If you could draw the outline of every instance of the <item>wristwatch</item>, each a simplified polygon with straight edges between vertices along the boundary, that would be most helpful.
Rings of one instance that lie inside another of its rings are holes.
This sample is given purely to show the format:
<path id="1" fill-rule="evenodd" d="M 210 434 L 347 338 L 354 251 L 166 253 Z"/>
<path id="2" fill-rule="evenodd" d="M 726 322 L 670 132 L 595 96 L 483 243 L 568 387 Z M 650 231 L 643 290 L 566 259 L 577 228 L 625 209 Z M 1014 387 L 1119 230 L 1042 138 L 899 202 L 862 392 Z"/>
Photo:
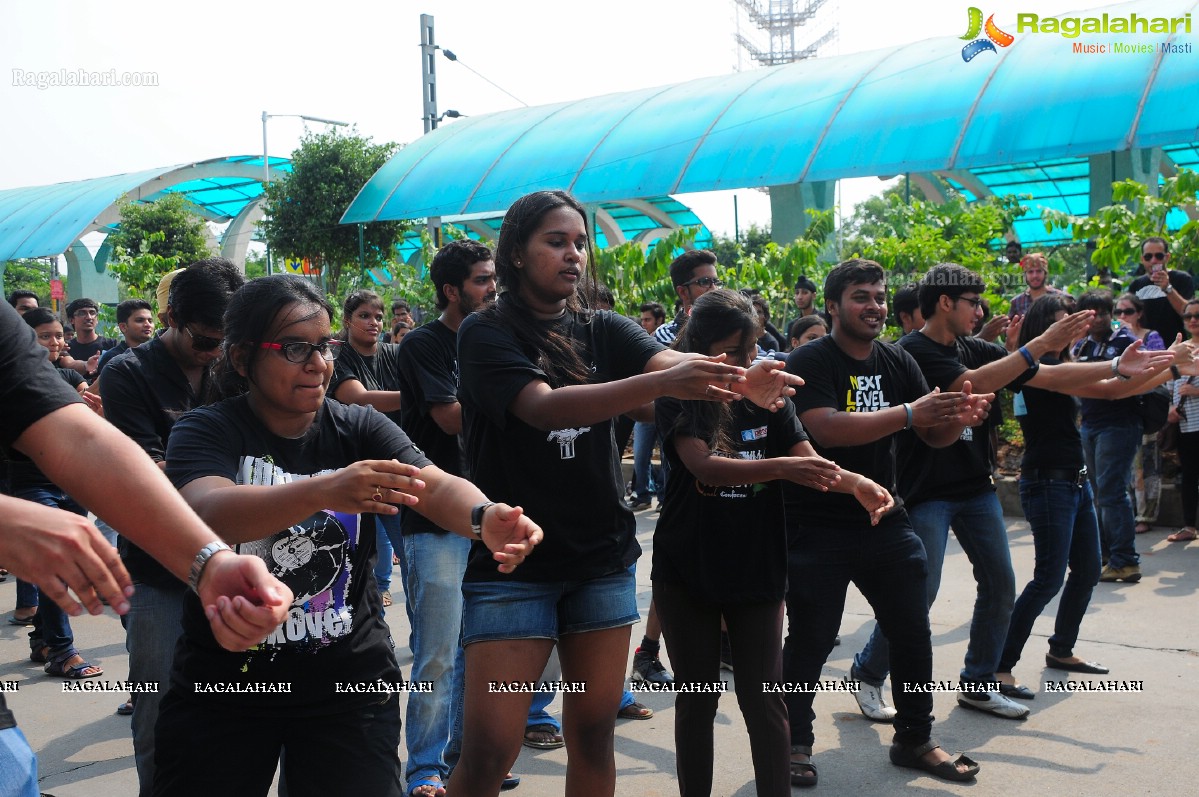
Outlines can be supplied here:
<path id="1" fill-rule="evenodd" d="M 1174 292 L 1174 287 L 1168 282 L 1166 286 L 1162 289 L 1165 294 L 1168 295 Z"/>
<path id="2" fill-rule="evenodd" d="M 482 525 L 485 513 L 491 507 L 495 505 L 495 502 L 488 501 L 474 506 L 471 512 L 471 530 L 477 539 L 482 540 Z"/>
<path id="3" fill-rule="evenodd" d="M 196 556 L 191 566 L 188 581 L 190 588 L 198 594 L 198 583 L 204 570 L 212 556 L 221 551 L 227 551 L 231 550 L 230 546 L 218 540 L 205 545 Z"/>

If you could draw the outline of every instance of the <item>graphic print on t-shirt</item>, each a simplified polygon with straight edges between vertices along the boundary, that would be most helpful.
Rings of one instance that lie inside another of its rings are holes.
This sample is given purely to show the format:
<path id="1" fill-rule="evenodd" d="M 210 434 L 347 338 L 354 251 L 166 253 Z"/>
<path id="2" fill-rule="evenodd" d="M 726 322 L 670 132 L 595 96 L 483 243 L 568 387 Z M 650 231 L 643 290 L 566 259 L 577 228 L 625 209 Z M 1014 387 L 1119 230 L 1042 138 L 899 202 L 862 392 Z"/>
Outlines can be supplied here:
<path id="1" fill-rule="evenodd" d="M 883 375 L 877 374 L 870 376 L 864 375 L 850 376 L 850 387 L 846 392 L 845 412 L 873 412 L 891 407 L 885 396 L 885 392 L 882 385 Z"/>
<path id="2" fill-rule="evenodd" d="M 547 441 L 558 443 L 560 458 L 564 460 L 575 458 L 576 453 L 575 442 L 581 435 L 590 431 L 590 427 L 584 427 L 576 429 L 570 428 L 566 429 L 551 431 L 547 437 Z"/>
<path id="3" fill-rule="evenodd" d="M 351 557 L 359 542 L 360 515 L 323 510 L 286 529 L 266 538 L 238 545 L 239 553 L 256 555 L 263 560 L 271 574 L 283 581 L 293 592 L 295 597 L 287 618 L 262 644 L 267 649 L 285 646 L 313 652 L 350 632 L 354 621 L 350 590 L 354 575 Z M 238 483 L 262 485 L 288 483 L 310 477 L 286 473 L 267 458 L 241 457 Z"/>

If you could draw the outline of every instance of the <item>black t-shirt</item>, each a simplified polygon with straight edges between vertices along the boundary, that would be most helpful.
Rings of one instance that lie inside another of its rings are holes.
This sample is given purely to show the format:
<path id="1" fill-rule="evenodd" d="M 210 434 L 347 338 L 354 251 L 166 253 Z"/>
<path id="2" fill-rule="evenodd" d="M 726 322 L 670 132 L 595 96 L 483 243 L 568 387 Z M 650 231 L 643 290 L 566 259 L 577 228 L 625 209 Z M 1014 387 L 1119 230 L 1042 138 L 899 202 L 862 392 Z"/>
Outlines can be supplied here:
<path id="1" fill-rule="evenodd" d="M 118 343 L 117 339 L 103 336 L 99 336 L 94 340 L 88 343 L 82 343 L 73 338 L 67 345 L 68 354 L 76 360 L 84 363 L 95 354 L 115 347 Z"/>
<path id="2" fill-rule="evenodd" d="M 11 451 L 12 444 L 34 423 L 55 411 L 70 404 L 82 402 L 78 392 L 66 384 L 48 358 L 46 349 L 38 344 L 33 330 L 9 304 L 3 303 L 0 307 L 0 444 Z M 16 723 L 12 713 L 8 710 L 4 696 L 0 693 L 0 730 L 14 727 Z"/>
<path id="3" fill-rule="evenodd" d="M 1172 345 L 1179 333 L 1183 334 L 1183 340 L 1187 338 L 1180 314 L 1176 311 L 1164 291 L 1153 283 L 1149 276 L 1145 274 L 1133 280 L 1127 291 L 1138 296 L 1144 304 L 1144 309 L 1141 319 L 1141 326 L 1158 332 L 1167 346 Z M 1169 270 L 1169 284 L 1185 299 L 1194 297 L 1194 282 L 1192 276 L 1185 272 Z"/>
<path id="4" fill-rule="evenodd" d="M 874 341 L 870 355 L 864 360 L 856 360 L 841 350 L 831 334 L 791 351 L 788 357 L 786 370 L 802 377 L 806 384 L 798 390 L 794 399 L 799 416 L 812 409 L 827 408 L 847 412 L 873 412 L 916 401 L 930 390 L 913 357 L 895 344 Z M 895 512 L 901 508 L 902 500 L 896 489 L 895 440 L 898 435 L 889 435 L 866 445 L 846 447 L 823 446 L 813 431 L 809 430 L 812 442 L 818 453 L 850 471 L 866 476 L 890 491 L 896 500 Z M 788 516 L 797 518 L 800 526 L 809 521 L 821 525 L 870 525 L 870 515 L 853 496 L 840 493 L 826 493 L 797 485 L 789 485 L 786 491 Z"/>
<path id="5" fill-rule="evenodd" d="M 381 598 L 372 574 L 376 558 L 374 516 L 321 511 L 264 539 L 235 546 L 238 552 L 262 557 L 269 571 L 290 587 L 296 596 L 287 619 L 260 645 L 242 654 L 225 650 L 216 642 L 197 596 L 188 590 L 183 617 L 183 637 L 177 648 L 172 674 L 172 687 L 193 695 L 195 683 L 291 682 L 291 694 L 206 694 L 202 697 L 246 706 L 324 711 L 335 703 L 338 711 L 353 707 L 354 695 L 336 694 L 335 683 L 400 679 L 381 611 Z M 310 428 L 298 440 L 273 436 L 253 413 L 244 395 L 187 413 L 174 427 L 168 446 L 167 473 L 178 489 L 204 476 L 221 476 L 238 484 L 271 485 L 304 479 L 369 459 L 394 459 L 421 467 L 430 463 L 397 426 L 372 408 L 326 401 Z M 361 695 L 363 705 L 379 696 Z"/>
<path id="6" fill-rule="evenodd" d="M 1131 423 L 1139 425 L 1138 399 L 1136 396 L 1117 400 L 1109 400 L 1090 398 L 1079 398 L 1082 423 L 1092 428 L 1101 428 L 1125 426 Z M 1073 350 L 1073 359 L 1079 362 L 1112 361 L 1137 339 L 1126 327 L 1122 326 L 1104 341 L 1096 341 L 1088 336 L 1077 343 Z"/>
<path id="7" fill-rule="evenodd" d="M 635 516 L 622 504 L 623 484 L 611 419 L 579 428 L 544 431 L 528 425 L 508 410 L 520 391 L 533 380 L 547 381 L 545 373 L 537 365 L 538 351 L 524 350 L 503 322 L 490 313 L 469 315 L 460 328 L 458 338 L 467 471 L 491 500 L 522 506 L 529 517 L 546 530 L 543 543 L 514 573 L 501 578 L 529 581 L 553 581 L 599 577 L 629 567 L 641 552 L 635 538 Z M 561 319 L 545 322 L 573 341 L 583 361 L 590 366 L 594 384 L 612 381 L 642 373 L 650 358 L 663 348 L 630 319 L 604 310 L 588 315 L 568 313 Z M 473 546 L 465 580 L 482 581 L 499 578 L 489 552 L 477 541 Z"/>
<path id="8" fill-rule="evenodd" d="M 33 461 L 18 450 L 10 450 L 8 458 L 8 474 L 10 489 L 14 495 L 28 490 L 39 489 L 45 489 L 54 490 L 58 489 Z M 86 383 L 84 378 L 72 369 L 54 368 L 63 381 L 78 393 L 78 386 Z"/>
<path id="9" fill-rule="evenodd" d="M 117 345 L 103 352 L 97 366 L 97 374 L 103 371 L 106 366 L 117 356 L 125 352 L 130 348 L 126 340 L 121 340 Z"/>
<path id="10" fill-rule="evenodd" d="M 434 405 L 456 403 L 459 378 L 456 333 L 439 320 L 434 320 L 406 335 L 398 356 L 399 388 L 401 395 L 400 425 L 419 448 L 442 470 L 461 476 L 463 472 L 459 436 L 445 433 L 429 413 Z M 403 533 L 444 532 L 410 507 L 403 507 Z"/>
<path id="11" fill-rule="evenodd" d="M 187 377 L 158 336 L 143 344 L 118 355 L 106 365 L 99 387 L 107 420 L 132 439 L 156 462 L 163 462 L 173 426 L 184 413 L 199 405 L 199 399 Z M 122 559 L 134 580 L 162 589 L 183 590 L 186 585 L 143 550 L 122 535 L 118 544 Z M 201 395 L 210 373 L 206 370 L 201 383 Z"/>
<path id="12" fill-rule="evenodd" d="M 947 447 L 934 449 L 926 445 L 915 435 L 906 435 L 899 460 L 902 464 L 898 477 L 898 489 L 906 505 L 914 505 L 927 500 L 963 500 L 993 487 L 991 438 L 989 430 L 993 422 L 988 421 L 976 427 L 966 427 L 956 442 Z M 969 336 L 958 337 L 952 346 L 944 346 L 917 330 L 900 338 L 898 344 L 913 357 L 929 385 L 947 391 L 962 374 L 1006 357 L 1008 353 L 1002 346 Z"/>
<path id="13" fill-rule="evenodd" d="M 398 360 L 399 344 L 378 343 L 375 355 L 361 355 L 346 341 L 341 347 L 335 363 L 334 373 L 326 394 L 335 399 L 337 390 L 345 381 L 358 380 L 366 391 L 400 391 Z M 400 424 L 400 412 L 383 413 L 395 423 Z"/>
<path id="14" fill-rule="evenodd" d="M 781 486 L 777 481 L 731 486 L 714 486 L 701 483 L 684 465 L 675 447 L 678 436 L 707 439 L 707 433 L 693 428 L 689 409 L 696 404 L 663 397 L 655 403 L 656 420 L 671 474 L 654 536 L 652 580 L 682 585 L 694 596 L 709 605 L 781 601 L 786 594 L 787 538 Z M 774 414 L 745 400 L 733 403 L 729 437 L 737 451 L 721 455 L 756 460 L 785 456 L 794 445 L 807 439 L 790 400 Z"/>
<path id="15" fill-rule="evenodd" d="M 1025 449 L 1021 466 L 1023 472 L 1032 469 L 1080 470 L 1084 463 L 1080 434 L 1077 425 L 1078 404 L 1074 398 L 1065 394 L 1024 385 L 1013 398 L 1013 411 L 1020 425 L 1025 443 Z M 1054 366 L 1060 362 L 1054 354 L 1046 354 L 1039 361 L 1045 366 Z"/>

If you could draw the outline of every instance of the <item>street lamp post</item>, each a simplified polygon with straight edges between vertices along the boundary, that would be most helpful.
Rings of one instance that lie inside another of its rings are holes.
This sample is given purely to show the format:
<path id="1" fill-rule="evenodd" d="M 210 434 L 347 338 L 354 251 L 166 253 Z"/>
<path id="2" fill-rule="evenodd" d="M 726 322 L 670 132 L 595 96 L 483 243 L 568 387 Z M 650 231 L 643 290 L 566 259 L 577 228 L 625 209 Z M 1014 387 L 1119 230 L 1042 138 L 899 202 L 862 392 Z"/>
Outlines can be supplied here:
<path id="1" fill-rule="evenodd" d="M 333 126 L 349 126 L 349 123 L 312 116 L 297 114 L 269 114 L 264 110 L 261 115 L 262 127 L 263 155 L 263 188 L 264 192 L 270 181 L 267 130 L 267 121 L 272 118 L 297 118 L 307 121 L 315 122 Z M 267 250 L 267 273 L 272 274 L 272 267 L 269 244 Z"/>

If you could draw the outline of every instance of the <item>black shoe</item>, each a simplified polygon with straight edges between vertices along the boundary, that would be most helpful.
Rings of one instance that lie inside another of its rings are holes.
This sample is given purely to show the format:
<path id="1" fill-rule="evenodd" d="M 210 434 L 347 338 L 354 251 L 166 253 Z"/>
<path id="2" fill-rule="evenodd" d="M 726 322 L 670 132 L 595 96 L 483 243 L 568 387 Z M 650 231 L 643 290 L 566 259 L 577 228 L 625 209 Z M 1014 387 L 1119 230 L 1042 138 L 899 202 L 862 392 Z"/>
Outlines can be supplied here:
<path id="1" fill-rule="evenodd" d="M 643 499 L 635 497 L 630 497 L 625 503 L 627 507 L 633 511 L 638 511 L 651 508 L 652 501 L 648 499 Z"/>
<path id="2" fill-rule="evenodd" d="M 632 664 L 632 680 L 649 683 L 664 684 L 670 684 L 674 683 L 673 677 L 661 663 L 658 657 L 642 653 L 639 647 L 634 653 Z"/>

